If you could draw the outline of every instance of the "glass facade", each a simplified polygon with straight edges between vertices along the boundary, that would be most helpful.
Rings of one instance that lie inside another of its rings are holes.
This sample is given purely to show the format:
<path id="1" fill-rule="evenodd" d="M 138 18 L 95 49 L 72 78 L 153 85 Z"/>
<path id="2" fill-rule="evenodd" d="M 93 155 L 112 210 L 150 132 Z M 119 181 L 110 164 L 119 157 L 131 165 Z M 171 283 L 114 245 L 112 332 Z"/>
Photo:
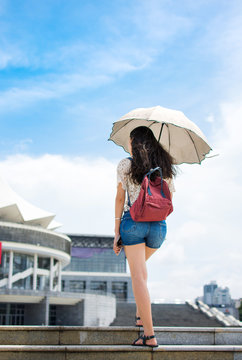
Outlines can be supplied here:
<path id="1" fill-rule="evenodd" d="M 49 288 L 49 276 L 39 275 L 37 275 L 37 290 L 48 290 Z"/>
<path id="2" fill-rule="evenodd" d="M 2 255 L 2 261 L 0 267 L 0 280 L 5 279 L 3 278 L 8 278 L 9 268 L 10 257 L 10 253 L 8 252 L 3 252 Z"/>
<path id="3" fill-rule="evenodd" d="M 4 251 L 2 255 L 2 263 L 0 266 L 0 281 L 3 280 L 0 284 L 0 288 L 5 288 L 10 286 L 11 289 L 16 289 L 29 290 L 33 289 L 34 285 L 33 281 L 34 275 L 34 255 L 27 254 L 14 252 L 12 253 L 13 265 L 12 263 L 11 285 L 7 280 L 9 276 L 10 264 L 10 259 L 11 255 L 9 251 Z M 50 264 L 51 260 L 50 257 L 43 257 L 37 256 L 36 283 L 36 290 L 50 290 Z M 58 283 L 58 272 L 56 269 L 58 266 L 53 271 L 53 285 L 52 289 L 57 291 Z M 57 265 L 58 260 L 54 258 L 53 265 Z"/>
<path id="4" fill-rule="evenodd" d="M 27 254 L 14 253 L 13 262 L 13 275 L 17 273 L 22 272 L 34 266 L 34 258 L 33 256 L 25 255 Z"/>
<path id="5" fill-rule="evenodd" d="M 72 241 L 71 258 L 71 262 L 63 269 L 62 276 L 62 291 L 85 293 L 111 294 L 115 295 L 118 301 L 133 301 L 131 278 L 126 275 L 126 259 L 124 250 L 117 257 L 113 251 L 113 236 L 80 235 L 68 234 Z"/>
<path id="6" fill-rule="evenodd" d="M 50 258 L 42 257 L 38 257 L 38 268 L 49 270 L 50 268 Z"/>
<path id="7" fill-rule="evenodd" d="M 69 291 L 72 292 L 85 292 L 86 288 L 86 281 L 78 280 L 70 280 L 69 283 Z"/>
<path id="8" fill-rule="evenodd" d="M 7 289 L 29 290 L 40 291 L 60 291 L 80 293 L 114 294 L 119 301 L 127 301 L 130 297 L 130 279 L 126 281 L 126 275 L 122 276 L 126 271 L 126 260 L 124 251 L 123 250 L 117 258 L 112 249 L 113 238 L 100 238 L 96 236 L 90 237 L 87 236 L 78 238 L 78 243 L 73 243 L 71 255 L 71 261 L 66 267 L 61 269 L 58 259 L 50 256 L 36 253 L 23 253 L 17 250 L 17 252 L 8 250 L 3 251 L 2 256 L 2 263 L 0 266 L 0 289 Z M 3 318 L 3 313 L 0 308 L 1 321 L 11 323 L 21 323 L 21 309 L 14 308 L 8 308 L 4 313 L 8 312 L 8 318 Z M 49 321 L 54 324 L 54 307 L 53 309 L 53 315 Z M 21 251 L 25 251 L 24 246 Z M 70 273 L 75 271 L 75 274 Z"/>
<path id="9" fill-rule="evenodd" d="M 14 253 L 13 260 L 13 275 L 20 273 L 30 268 L 33 268 L 34 264 L 34 256 L 32 256 L 20 253 Z M 12 286 L 12 288 L 25 289 L 32 289 L 33 285 L 33 276 L 31 275 L 29 276 L 14 282 Z"/>
<path id="10" fill-rule="evenodd" d="M 116 298 L 119 300 L 127 300 L 127 295 L 128 291 L 127 284 L 128 286 L 127 282 L 117 281 L 113 282 L 112 283 L 112 293 L 115 294 Z"/>
<path id="11" fill-rule="evenodd" d="M 31 290 L 33 287 L 33 277 L 31 274 L 30 276 L 24 279 L 19 279 L 21 280 L 16 281 L 12 284 L 12 288 L 15 289 L 24 289 Z"/>
<path id="12" fill-rule="evenodd" d="M 90 284 L 90 290 L 100 293 L 102 293 L 106 294 L 107 292 L 107 282 L 103 281 L 91 281 Z"/>
<path id="13" fill-rule="evenodd" d="M 64 271 L 74 271 L 97 272 L 115 272 L 122 273 L 126 271 L 126 263 L 124 251 L 122 251 L 118 257 L 114 254 L 113 249 L 109 248 L 83 248 L 73 247 L 72 250 L 72 255 L 70 264 L 66 267 L 65 267 Z"/>

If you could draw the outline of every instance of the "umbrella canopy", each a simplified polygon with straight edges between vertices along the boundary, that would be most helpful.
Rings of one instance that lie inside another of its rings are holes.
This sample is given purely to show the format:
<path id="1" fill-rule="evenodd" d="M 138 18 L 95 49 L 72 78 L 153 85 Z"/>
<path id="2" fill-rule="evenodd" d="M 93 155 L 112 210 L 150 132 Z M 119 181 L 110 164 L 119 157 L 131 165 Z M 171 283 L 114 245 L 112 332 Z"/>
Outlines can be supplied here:
<path id="1" fill-rule="evenodd" d="M 159 106 L 146 108 L 138 108 L 131 111 L 122 117 L 116 122 L 113 125 L 112 132 L 109 139 L 113 141 L 118 145 L 123 147 L 126 152 L 129 152 L 128 148 L 130 133 L 134 128 L 141 126 L 149 127 L 153 132 L 156 138 L 161 144 L 170 154 L 173 157 L 175 164 L 188 163 L 200 163 L 211 150 L 204 135 L 200 129 L 180 111 L 170 109 Z"/>

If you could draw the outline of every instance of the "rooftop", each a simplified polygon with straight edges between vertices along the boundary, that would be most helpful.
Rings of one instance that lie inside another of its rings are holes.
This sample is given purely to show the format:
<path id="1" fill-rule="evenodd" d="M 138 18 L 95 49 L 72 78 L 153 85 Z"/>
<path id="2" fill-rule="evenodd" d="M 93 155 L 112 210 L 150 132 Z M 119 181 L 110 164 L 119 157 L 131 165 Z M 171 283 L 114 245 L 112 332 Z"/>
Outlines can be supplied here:
<path id="1" fill-rule="evenodd" d="M 0 177 L 0 220 L 10 222 L 27 225 L 38 226 L 51 230 L 55 229 L 62 225 L 53 220 L 56 214 L 48 212 L 37 207 L 25 200 L 11 189 L 9 185 Z"/>

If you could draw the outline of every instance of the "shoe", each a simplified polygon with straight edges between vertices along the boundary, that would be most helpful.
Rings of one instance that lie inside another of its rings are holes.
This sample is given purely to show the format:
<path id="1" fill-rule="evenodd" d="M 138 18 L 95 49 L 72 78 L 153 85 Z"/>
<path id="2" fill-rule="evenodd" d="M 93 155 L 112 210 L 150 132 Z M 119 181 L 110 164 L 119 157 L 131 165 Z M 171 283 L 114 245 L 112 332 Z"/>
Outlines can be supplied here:
<path id="1" fill-rule="evenodd" d="M 135 322 L 137 322 L 139 320 L 141 320 L 141 318 L 136 316 L 135 317 Z M 144 324 L 139 325 L 136 323 L 135 326 L 138 327 L 142 327 L 143 325 Z"/>
<path id="2" fill-rule="evenodd" d="M 132 346 L 143 346 L 152 347 L 150 348 L 158 347 L 158 343 L 157 345 L 152 345 L 146 344 L 146 341 L 156 337 L 155 335 L 148 336 L 142 335 L 140 337 L 135 340 L 132 344 Z M 140 339 L 144 340 L 143 341 L 143 344 L 136 344 L 136 342 Z"/>

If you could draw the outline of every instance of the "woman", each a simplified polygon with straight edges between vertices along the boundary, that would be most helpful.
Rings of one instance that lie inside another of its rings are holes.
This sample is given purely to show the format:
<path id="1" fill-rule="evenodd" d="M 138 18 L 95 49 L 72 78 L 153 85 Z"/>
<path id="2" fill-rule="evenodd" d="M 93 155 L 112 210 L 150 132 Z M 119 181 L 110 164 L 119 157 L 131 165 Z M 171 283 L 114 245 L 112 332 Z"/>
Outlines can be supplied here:
<path id="1" fill-rule="evenodd" d="M 156 222 L 137 222 L 133 221 L 130 215 L 128 197 L 124 197 L 127 191 L 130 199 L 131 206 L 138 197 L 144 175 L 152 168 L 161 167 L 163 173 L 163 177 L 167 182 L 171 192 L 175 192 L 172 178 L 175 174 L 175 170 L 171 156 L 167 153 L 155 138 L 152 131 L 146 127 L 142 126 L 134 129 L 130 134 L 130 145 L 129 150 L 132 158 L 126 158 L 120 161 L 117 168 L 117 191 L 115 203 L 115 235 L 113 249 L 117 256 L 121 249 L 116 243 L 121 235 L 123 247 L 128 261 L 131 274 L 132 284 L 137 309 L 136 314 L 136 325 L 144 327 L 144 335 L 135 340 L 132 345 L 154 347 L 158 346 L 154 333 L 152 318 L 150 298 L 147 286 L 147 275 L 146 262 L 155 252 L 161 245 L 165 239 L 166 233 L 166 224 L 165 220 Z M 159 172 L 155 172 L 151 176 L 152 181 L 159 175 Z"/>

